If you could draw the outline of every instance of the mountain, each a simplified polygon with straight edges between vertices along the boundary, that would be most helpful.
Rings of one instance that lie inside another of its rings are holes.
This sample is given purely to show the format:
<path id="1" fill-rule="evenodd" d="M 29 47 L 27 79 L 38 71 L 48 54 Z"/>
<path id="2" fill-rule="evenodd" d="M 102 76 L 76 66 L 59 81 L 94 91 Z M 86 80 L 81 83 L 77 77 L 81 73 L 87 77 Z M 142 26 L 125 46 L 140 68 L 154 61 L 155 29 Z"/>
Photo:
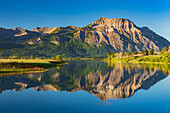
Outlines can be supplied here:
<path id="1" fill-rule="evenodd" d="M 113 50 L 118 51 L 123 51 L 121 52 L 128 51 L 141 51 L 145 49 L 150 49 L 152 48 L 157 51 L 165 46 L 170 44 L 170 42 L 164 38 L 158 35 L 146 27 L 141 27 L 143 28 L 138 27 L 131 21 L 127 19 L 120 18 L 110 19 L 103 17 L 101 17 L 101 18 L 84 28 L 78 31 L 78 35 L 74 38 L 79 39 L 80 39 L 89 44 L 93 44 L 99 46 L 103 43 L 111 47 Z"/>
<path id="2" fill-rule="evenodd" d="M 48 27 L 43 27 L 41 28 L 37 27 L 32 30 L 33 31 L 34 31 L 45 34 L 51 33 L 58 27 L 46 28 Z"/>
<path id="3" fill-rule="evenodd" d="M 139 27 L 131 21 L 127 19 L 120 18 L 110 19 L 103 17 L 94 22 L 82 28 L 70 25 L 65 27 L 55 27 L 49 28 L 45 27 L 41 28 L 37 27 L 31 31 L 25 30 L 27 31 L 20 30 L 20 33 L 15 30 L 5 30 L 9 32 L 10 36 L 4 35 L 5 33 L 0 32 L 0 36 L 2 35 L 9 38 L 4 38 L 9 40 L 8 42 L 12 43 L 19 44 L 21 48 L 13 48 L 12 51 L 6 48 L 0 46 L 6 52 L 1 54 L 5 56 L 9 55 L 15 52 L 15 55 L 26 56 L 32 55 L 36 56 L 40 56 L 51 57 L 57 55 L 55 54 L 60 54 L 65 57 L 73 57 L 77 56 L 82 57 L 86 56 L 87 57 L 91 57 L 106 56 L 106 52 L 120 52 L 137 51 L 141 51 L 147 49 L 153 49 L 157 51 L 165 47 L 170 45 L 170 42 L 161 36 L 157 34 L 151 30 L 147 27 Z M 15 38 L 19 36 L 21 38 Z M 24 37 L 28 36 L 29 38 Z M 38 35 L 36 36 L 32 34 Z"/>
<path id="4" fill-rule="evenodd" d="M 0 28 L 0 38 L 9 43 L 9 42 L 12 43 L 21 43 L 27 41 L 32 38 L 40 36 L 42 34 L 35 32 L 24 29 L 20 28 L 22 27 L 18 27 L 16 28 L 10 29 Z"/>

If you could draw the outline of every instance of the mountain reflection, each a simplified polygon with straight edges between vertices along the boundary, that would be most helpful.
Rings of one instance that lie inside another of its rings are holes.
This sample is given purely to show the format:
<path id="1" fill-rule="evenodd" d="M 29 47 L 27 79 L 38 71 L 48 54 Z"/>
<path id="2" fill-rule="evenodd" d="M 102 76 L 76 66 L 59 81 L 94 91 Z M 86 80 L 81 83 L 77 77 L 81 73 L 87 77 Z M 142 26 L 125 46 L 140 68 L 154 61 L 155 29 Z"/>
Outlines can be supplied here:
<path id="1" fill-rule="evenodd" d="M 113 64 L 108 64 L 103 62 L 97 61 L 70 61 L 69 64 L 62 66 L 59 68 L 54 67 L 45 72 L 39 73 L 29 74 L 14 76 L 5 76 L 1 77 L 0 82 L 0 91 L 10 90 L 21 91 L 24 89 L 32 88 L 38 91 L 40 90 L 45 91 L 50 91 L 48 90 L 57 91 L 61 91 L 65 90 L 69 92 L 73 92 L 79 90 L 84 90 L 98 97 L 102 100 L 107 100 L 113 98 L 127 98 L 135 94 L 136 91 L 140 89 L 148 89 L 159 81 L 167 77 L 169 73 L 169 65 L 159 65 L 151 64 L 147 65 L 141 64 L 123 64 L 119 63 Z"/>

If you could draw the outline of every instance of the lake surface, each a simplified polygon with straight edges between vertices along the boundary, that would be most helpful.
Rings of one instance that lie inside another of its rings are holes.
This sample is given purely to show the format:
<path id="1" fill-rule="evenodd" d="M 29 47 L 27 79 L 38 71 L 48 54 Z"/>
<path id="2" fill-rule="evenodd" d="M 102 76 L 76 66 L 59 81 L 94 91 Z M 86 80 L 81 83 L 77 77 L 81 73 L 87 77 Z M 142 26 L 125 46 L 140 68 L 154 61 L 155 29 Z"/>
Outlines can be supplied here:
<path id="1" fill-rule="evenodd" d="M 113 64 L 108 64 L 104 62 L 100 61 L 70 61 L 69 63 L 60 67 L 54 67 L 45 72 L 31 74 L 27 74 L 12 76 L 2 76 L 0 79 L 0 113 L 89 113 L 93 112 L 104 113 L 110 112 L 121 113 L 155 113 L 170 112 L 170 78 L 168 75 L 170 71 L 170 65 L 143 64 L 123 64 L 119 63 Z"/>

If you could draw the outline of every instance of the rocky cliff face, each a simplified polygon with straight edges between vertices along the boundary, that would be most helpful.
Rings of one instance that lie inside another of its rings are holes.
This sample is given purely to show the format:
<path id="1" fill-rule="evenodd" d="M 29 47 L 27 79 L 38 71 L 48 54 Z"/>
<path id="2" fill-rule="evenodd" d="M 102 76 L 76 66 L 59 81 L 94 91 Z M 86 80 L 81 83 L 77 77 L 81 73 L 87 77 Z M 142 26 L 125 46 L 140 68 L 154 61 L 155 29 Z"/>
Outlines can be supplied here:
<path id="1" fill-rule="evenodd" d="M 166 45 L 170 45 L 170 42 L 164 38 L 158 35 L 146 27 L 141 27 L 143 28 L 138 27 L 131 21 L 127 19 L 120 18 L 110 19 L 103 17 L 101 17 L 101 18 L 86 27 L 83 28 L 79 30 L 77 37 L 74 38 L 76 39 L 83 40 L 83 41 L 88 43 L 89 44 L 93 44 L 99 46 L 100 46 L 100 43 L 103 42 L 107 45 L 111 47 L 115 50 L 118 51 L 140 51 L 145 49 L 149 49 L 153 48 L 154 50 L 158 50 Z"/>

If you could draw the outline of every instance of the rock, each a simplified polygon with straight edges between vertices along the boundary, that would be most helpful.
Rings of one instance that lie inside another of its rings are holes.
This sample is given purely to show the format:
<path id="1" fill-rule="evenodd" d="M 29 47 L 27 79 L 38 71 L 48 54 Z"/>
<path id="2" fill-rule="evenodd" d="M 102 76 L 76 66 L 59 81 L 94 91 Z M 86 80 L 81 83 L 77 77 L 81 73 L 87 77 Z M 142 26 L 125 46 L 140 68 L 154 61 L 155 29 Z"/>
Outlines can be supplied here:
<path id="1" fill-rule="evenodd" d="M 36 44 L 41 44 L 42 43 L 42 39 L 40 38 L 35 39 L 37 40 L 30 41 L 27 43 L 31 45 Z"/>
<path id="2" fill-rule="evenodd" d="M 100 46 L 100 43 L 104 42 L 107 45 L 111 47 L 115 50 L 119 52 L 132 51 L 141 51 L 145 49 L 149 49 L 150 50 L 151 48 L 157 51 L 162 48 L 170 45 L 170 42 L 164 38 L 158 35 L 146 27 L 141 27 L 143 28 L 138 27 L 131 21 L 127 19 L 120 18 L 110 19 L 103 17 L 101 17 L 101 18 L 84 28 L 79 30 L 77 38 L 76 36 L 75 39 L 78 39 L 83 41 L 89 44 L 93 44 L 97 46 Z"/>

